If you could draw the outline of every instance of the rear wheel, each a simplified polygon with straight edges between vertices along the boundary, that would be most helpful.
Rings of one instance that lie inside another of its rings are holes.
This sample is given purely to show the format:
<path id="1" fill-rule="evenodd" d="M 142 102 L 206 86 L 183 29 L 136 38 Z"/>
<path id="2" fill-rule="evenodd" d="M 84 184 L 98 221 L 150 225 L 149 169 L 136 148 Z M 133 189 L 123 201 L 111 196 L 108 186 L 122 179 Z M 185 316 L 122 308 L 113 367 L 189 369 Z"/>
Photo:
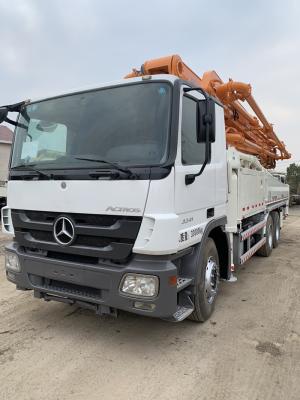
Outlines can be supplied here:
<path id="1" fill-rule="evenodd" d="M 265 257 L 267 257 L 271 254 L 273 247 L 273 235 L 274 231 L 273 226 L 273 219 L 270 213 L 267 219 L 266 230 L 266 241 L 264 245 L 257 251 L 257 255 Z"/>
<path id="2" fill-rule="evenodd" d="M 195 309 L 189 318 L 198 322 L 204 322 L 210 317 L 214 310 L 216 298 L 218 293 L 220 272 L 219 271 L 219 258 L 217 249 L 214 241 L 209 237 L 206 242 L 203 254 L 199 254 L 197 258 L 198 264 L 198 271 L 196 279 L 196 283 L 194 299 L 194 303 Z"/>
<path id="3" fill-rule="evenodd" d="M 280 229 L 280 219 L 279 214 L 278 212 L 274 212 L 272 213 L 273 221 L 273 246 L 274 248 L 278 247 L 279 243 L 281 230 Z"/>

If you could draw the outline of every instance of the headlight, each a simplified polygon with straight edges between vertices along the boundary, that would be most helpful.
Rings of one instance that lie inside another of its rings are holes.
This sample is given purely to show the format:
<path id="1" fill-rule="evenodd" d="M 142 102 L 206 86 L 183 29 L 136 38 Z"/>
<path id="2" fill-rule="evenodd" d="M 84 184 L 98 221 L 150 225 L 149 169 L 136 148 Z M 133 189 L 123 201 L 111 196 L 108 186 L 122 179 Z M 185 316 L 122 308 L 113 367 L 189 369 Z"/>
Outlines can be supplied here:
<path id="1" fill-rule="evenodd" d="M 20 272 L 21 270 L 21 269 L 18 257 L 16 254 L 9 251 L 8 250 L 5 254 L 5 265 L 6 269 L 12 271 L 16 272 Z"/>
<path id="2" fill-rule="evenodd" d="M 141 297 L 152 298 L 157 296 L 159 287 L 159 282 L 158 277 L 150 275 L 132 274 L 127 274 L 123 279 L 121 285 L 121 289 L 120 287 L 122 293 L 137 297 Z"/>

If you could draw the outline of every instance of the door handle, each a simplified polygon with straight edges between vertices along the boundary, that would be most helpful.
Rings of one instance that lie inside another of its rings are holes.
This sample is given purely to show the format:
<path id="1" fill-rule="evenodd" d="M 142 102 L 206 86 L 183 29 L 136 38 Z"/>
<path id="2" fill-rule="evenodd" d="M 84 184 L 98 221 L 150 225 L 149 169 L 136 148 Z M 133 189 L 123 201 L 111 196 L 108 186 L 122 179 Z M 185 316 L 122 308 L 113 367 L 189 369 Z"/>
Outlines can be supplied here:
<path id="1" fill-rule="evenodd" d="M 210 218 L 214 216 L 214 208 L 211 208 L 207 209 L 207 218 Z"/>

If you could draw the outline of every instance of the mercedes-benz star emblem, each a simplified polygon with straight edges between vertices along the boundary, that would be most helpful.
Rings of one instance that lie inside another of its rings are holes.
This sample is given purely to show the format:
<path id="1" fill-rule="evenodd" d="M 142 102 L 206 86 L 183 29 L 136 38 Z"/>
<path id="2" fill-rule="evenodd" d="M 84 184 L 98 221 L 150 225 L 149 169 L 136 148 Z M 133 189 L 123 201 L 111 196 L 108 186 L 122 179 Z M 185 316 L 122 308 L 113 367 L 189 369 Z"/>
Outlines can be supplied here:
<path id="1" fill-rule="evenodd" d="M 68 218 L 63 216 L 57 219 L 54 224 L 53 231 L 54 237 L 58 244 L 62 245 L 63 246 L 67 246 L 72 244 L 75 238 L 75 231 L 73 222 Z"/>

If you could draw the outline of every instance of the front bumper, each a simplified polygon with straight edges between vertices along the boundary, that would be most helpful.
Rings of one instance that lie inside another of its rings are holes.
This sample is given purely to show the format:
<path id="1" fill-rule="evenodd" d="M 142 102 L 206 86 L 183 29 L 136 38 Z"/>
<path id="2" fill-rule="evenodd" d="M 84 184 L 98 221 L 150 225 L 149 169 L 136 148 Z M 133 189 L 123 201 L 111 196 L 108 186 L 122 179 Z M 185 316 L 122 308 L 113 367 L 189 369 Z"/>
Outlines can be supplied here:
<path id="1" fill-rule="evenodd" d="M 177 287 L 171 284 L 171 277 L 177 274 L 177 269 L 172 260 L 156 256 L 151 257 L 140 255 L 135 255 L 130 262 L 125 265 L 103 263 L 95 265 L 51 259 L 47 257 L 25 253 L 16 242 L 12 242 L 5 249 L 18 255 L 21 268 L 20 273 L 6 271 L 7 279 L 16 284 L 18 289 L 33 289 L 36 296 L 48 300 L 55 300 L 84 306 L 95 309 L 99 314 L 108 313 L 108 309 L 122 310 L 138 314 L 162 318 L 167 318 L 175 313 L 177 306 Z M 157 276 L 159 280 L 159 292 L 157 298 L 151 299 L 129 297 L 119 291 L 120 283 L 125 273 L 137 273 Z M 155 308 L 151 311 L 138 309 L 133 305 L 137 301 L 154 304 Z"/>

